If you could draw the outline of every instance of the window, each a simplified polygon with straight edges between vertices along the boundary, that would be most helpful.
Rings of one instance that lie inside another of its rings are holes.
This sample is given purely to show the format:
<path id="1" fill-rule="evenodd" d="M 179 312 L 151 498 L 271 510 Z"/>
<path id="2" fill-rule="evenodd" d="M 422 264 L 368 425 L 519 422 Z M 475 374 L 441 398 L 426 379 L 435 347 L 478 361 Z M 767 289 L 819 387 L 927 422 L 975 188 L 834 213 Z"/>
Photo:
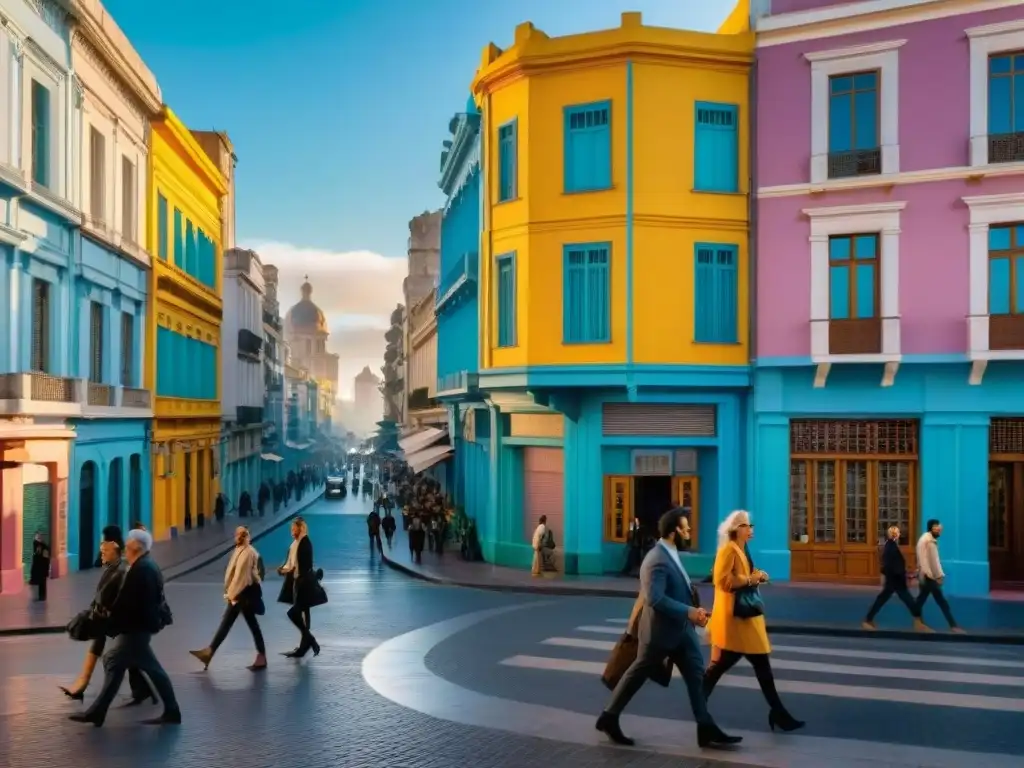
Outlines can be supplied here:
<path id="1" fill-rule="evenodd" d="M 508 347 L 515 346 L 516 342 L 517 300 L 516 291 L 515 254 L 507 254 L 498 257 L 496 261 L 497 267 L 496 293 L 497 303 L 497 347 Z"/>
<path id="2" fill-rule="evenodd" d="M 1024 223 L 989 227 L 989 314 L 996 315 L 1024 314 Z"/>
<path id="3" fill-rule="evenodd" d="M 499 192 L 498 201 L 503 202 L 515 199 L 517 195 L 518 159 L 517 152 L 517 121 L 513 120 L 499 128 L 498 133 L 499 165 Z"/>
<path id="4" fill-rule="evenodd" d="M 829 179 L 881 173 L 881 163 L 879 140 L 879 72 L 863 72 L 854 74 L 835 75 L 829 78 Z"/>
<path id="5" fill-rule="evenodd" d="M 879 237 L 873 234 L 830 236 L 829 243 L 830 277 L 830 318 L 834 320 L 877 318 L 879 293 Z"/>
<path id="6" fill-rule="evenodd" d="M 172 234 L 173 244 L 174 262 L 176 266 L 183 270 L 186 268 L 183 233 L 183 217 L 181 211 L 175 207 L 173 221 L 173 230 Z"/>
<path id="7" fill-rule="evenodd" d="M 121 316 L 121 369 L 120 376 L 121 386 L 130 387 L 134 386 L 135 348 L 134 317 L 131 313 L 123 312 Z"/>
<path id="8" fill-rule="evenodd" d="M 89 381 L 95 383 L 103 383 L 104 345 L 104 306 L 100 303 L 93 300 L 90 304 L 90 333 L 89 344 L 90 356 Z"/>
<path id="9" fill-rule="evenodd" d="M 33 278 L 32 289 L 32 322 L 31 355 L 30 365 L 33 372 L 48 373 L 50 366 L 50 284 L 43 280 Z"/>
<path id="10" fill-rule="evenodd" d="M 1024 51 L 994 55 L 989 58 L 988 109 L 989 163 L 1024 161 Z"/>
<path id="11" fill-rule="evenodd" d="M 611 167 L 611 127 L 610 122 L 611 102 L 606 101 L 591 104 L 568 107 L 564 111 L 565 130 L 564 149 L 564 192 L 577 192 L 603 190 L 612 186 Z"/>
<path id="12" fill-rule="evenodd" d="M 697 102 L 696 109 L 694 160 L 694 187 L 697 191 L 733 193 L 738 191 L 739 155 L 738 128 L 738 108 L 734 105 Z"/>
<path id="13" fill-rule="evenodd" d="M 122 165 L 121 169 L 122 179 L 122 191 L 121 212 L 122 218 L 121 227 L 122 237 L 133 243 L 136 238 L 137 219 L 136 215 L 137 193 L 136 170 L 134 163 L 126 156 L 122 156 Z"/>
<path id="14" fill-rule="evenodd" d="M 563 249 L 563 339 L 565 343 L 606 343 L 611 340 L 610 325 L 610 243 L 565 245 Z"/>
<path id="15" fill-rule="evenodd" d="M 105 137 L 94 127 L 90 127 L 90 214 L 94 222 L 101 223 L 105 221 L 105 191 L 106 187 L 105 172 Z"/>
<path id="16" fill-rule="evenodd" d="M 162 194 L 158 194 L 158 212 L 157 254 L 159 258 L 166 260 L 168 253 L 168 204 L 166 199 Z"/>
<path id="17" fill-rule="evenodd" d="M 191 220 L 185 219 L 184 247 L 185 251 L 184 257 L 185 263 L 184 269 L 186 273 L 193 277 L 197 277 L 197 263 L 198 259 L 196 245 L 195 233 Z"/>
<path id="18" fill-rule="evenodd" d="M 697 243 L 695 249 L 694 340 L 698 342 L 727 344 L 738 342 L 738 249 L 737 245 L 707 244 Z"/>
<path id="19" fill-rule="evenodd" d="M 46 187 L 50 186 L 51 180 L 50 158 L 51 148 L 51 108 L 50 91 L 38 82 L 33 79 L 31 90 L 31 109 L 32 177 L 33 181 Z"/>

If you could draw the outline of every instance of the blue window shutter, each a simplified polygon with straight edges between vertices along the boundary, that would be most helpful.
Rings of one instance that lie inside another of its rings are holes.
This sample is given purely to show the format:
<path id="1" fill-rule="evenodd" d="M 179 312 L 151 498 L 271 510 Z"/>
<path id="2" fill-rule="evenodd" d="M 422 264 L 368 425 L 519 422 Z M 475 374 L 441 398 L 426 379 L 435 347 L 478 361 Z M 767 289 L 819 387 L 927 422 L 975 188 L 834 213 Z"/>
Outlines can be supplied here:
<path id="1" fill-rule="evenodd" d="M 564 108 L 564 190 L 568 192 L 591 191 L 607 189 L 612 186 L 611 159 L 612 152 L 611 133 L 611 102 L 607 101 Z"/>
<path id="2" fill-rule="evenodd" d="M 695 245 L 694 320 L 694 339 L 699 342 L 712 343 L 736 343 L 738 339 L 738 248 L 734 245 L 719 245 L 699 243 Z"/>
<path id="3" fill-rule="evenodd" d="M 36 81 L 32 79 L 31 92 L 32 163 L 32 180 L 44 186 L 50 186 L 50 156 L 51 124 L 50 120 L 51 108 L 50 93 L 48 89 Z"/>
<path id="4" fill-rule="evenodd" d="M 610 244 L 576 244 L 563 246 L 563 343 L 606 343 L 610 341 Z"/>
<path id="5" fill-rule="evenodd" d="M 737 192 L 739 188 L 739 164 L 738 109 L 736 105 L 700 102 L 696 103 L 694 160 L 694 187 L 696 191 L 715 192 Z"/>
<path id="6" fill-rule="evenodd" d="M 515 267 L 514 254 L 499 257 L 498 262 L 497 296 L 498 302 L 498 336 L 497 343 L 499 347 L 515 346 L 516 341 L 516 298 Z"/>
<path id="7" fill-rule="evenodd" d="M 585 303 L 586 279 L 586 250 L 577 246 L 565 246 L 563 254 L 563 338 L 566 343 L 577 343 L 584 340 L 583 322 L 586 310 Z"/>
<path id="8" fill-rule="evenodd" d="M 717 296 L 718 302 L 716 317 L 718 324 L 717 340 L 722 343 L 736 343 L 738 338 L 738 249 L 734 246 L 719 246 L 716 250 Z"/>
<path id="9" fill-rule="evenodd" d="M 588 327 L 587 340 L 593 342 L 610 342 L 610 248 L 606 246 L 588 249 L 587 280 L 587 309 Z"/>
<path id="10" fill-rule="evenodd" d="M 512 121 L 500 127 L 498 132 L 499 162 L 499 202 L 514 200 L 517 194 L 517 119 Z"/>
<path id="11" fill-rule="evenodd" d="M 196 277 L 196 265 L 197 259 L 195 250 L 195 235 L 192 223 L 190 219 L 186 219 L 185 226 L 185 270 L 188 275 Z"/>
<path id="12" fill-rule="evenodd" d="M 182 232 L 183 223 L 181 211 L 175 207 L 173 221 L 174 228 L 172 233 L 174 260 L 175 265 L 180 269 L 185 270 L 186 268 L 184 250 L 184 242 Z"/>
<path id="13" fill-rule="evenodd" d="M 168 206 L 166 198 L 162 195 L 158 195 L 158 215 L 157 254 L 159 258 L 166 260 L 168 255 Z"/>
<path id="14" fill-rule="evenodd" d="M 703 342 L 713 341 L 714 329 L 714 298 L 716 290 L 716 280 L 714 260 L 715 256 L 714 247 L 697 243 L 695 247 L 695 282 L 694 287 L 695 329 L 694 336 L 696 341 Z"/>

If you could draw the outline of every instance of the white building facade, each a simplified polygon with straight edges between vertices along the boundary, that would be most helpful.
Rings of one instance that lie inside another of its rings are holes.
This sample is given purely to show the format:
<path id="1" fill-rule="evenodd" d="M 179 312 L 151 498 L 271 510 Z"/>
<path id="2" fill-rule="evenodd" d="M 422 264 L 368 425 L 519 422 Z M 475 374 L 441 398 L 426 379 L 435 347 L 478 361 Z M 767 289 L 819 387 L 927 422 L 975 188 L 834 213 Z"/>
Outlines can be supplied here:
<path id="1" fill-rule="evenodd" d="M 265 284 L 262 261 L 255 251 L 234 248 L 225 252 L 223 283 L 224 314 L 222 327 L 221 358 L 223 441 L 221 489 L 226 496 L 230 507 L 238 507 L 242 494 L 247 491 L 254 506 L 261 479 L 261 460 L 266 389 L 263 354 L 264 338 L 263 315 Z"/>

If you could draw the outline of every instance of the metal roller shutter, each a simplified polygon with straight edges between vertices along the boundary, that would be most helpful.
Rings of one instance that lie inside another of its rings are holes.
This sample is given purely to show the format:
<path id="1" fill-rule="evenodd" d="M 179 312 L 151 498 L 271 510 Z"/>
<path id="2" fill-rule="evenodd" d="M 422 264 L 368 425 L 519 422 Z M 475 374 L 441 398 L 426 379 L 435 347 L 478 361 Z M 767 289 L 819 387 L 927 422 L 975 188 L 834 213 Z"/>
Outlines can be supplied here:
<path id="1" fill-rule="evenodd" d="M 25 580 L 29 579 L 30 575 L 34 536 L 38 532 L 42 532 L 48 544 L 53 545 L 51 537 L 51 485 L 47 483 L 33 483 L 24 485 L 23 494 L 23 561 Z"/>
<path id="2" fill-rule="evenodd" d="M 604 403 L 602 417 L 602 432 L 604 436 L 690 436 L 713 437 L 716 433 L 716 410 L 714 405 L 662 404 Z"/>
<path id="3" fill-rule="evenodd" d="M 527 542 L 531 541 L 541 515 L 547 515 L 547 524 L 554 534 L 557 551 L 561 551 L 564 545 L 563 536 L 564 504 L 564 463 L 563 450 L 559 448 L 547 448 L 527 447 L 523 449 L 524 509 L 524 537 Z"/>

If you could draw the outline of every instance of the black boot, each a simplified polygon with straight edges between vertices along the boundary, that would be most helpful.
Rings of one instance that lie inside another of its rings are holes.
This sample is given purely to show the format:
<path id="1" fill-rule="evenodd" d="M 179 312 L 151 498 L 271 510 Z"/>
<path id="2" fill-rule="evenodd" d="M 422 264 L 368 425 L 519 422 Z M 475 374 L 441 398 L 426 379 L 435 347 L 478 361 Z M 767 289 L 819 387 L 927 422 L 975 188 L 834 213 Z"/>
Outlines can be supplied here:
<path id="1" fill-rule="evenodd" d="M 795 719 L 785 708 L 778 693 L 770 666 L 765 665 L 755 667 L 755 675 L 766 701 L 770 707 L 768 722 L 772 731 L 778 728 L 784 732 L 790 732 L 803 728 L 806 722 Z"/>
<path id="2" fill-rule="evenodd" d="M 621 729 L 619 722 L 619 716 L 605 711 L 601 713 L 595 725 L 596 730 L 604 733 L 610 740 L 617 744 L 627 746 L 633 746 L 636 742 L 624 734 Z"/>
<path id="3" fill-rule="evenodd" d="M 737 745 L 743 741 L 742 737 L 728 735 L 719 728 L 716 724 L 712 723 L 710 724 L 698 724 L 697 731 L 698 746 L 702 748 L 712 747 L 729 746 Z"/>

